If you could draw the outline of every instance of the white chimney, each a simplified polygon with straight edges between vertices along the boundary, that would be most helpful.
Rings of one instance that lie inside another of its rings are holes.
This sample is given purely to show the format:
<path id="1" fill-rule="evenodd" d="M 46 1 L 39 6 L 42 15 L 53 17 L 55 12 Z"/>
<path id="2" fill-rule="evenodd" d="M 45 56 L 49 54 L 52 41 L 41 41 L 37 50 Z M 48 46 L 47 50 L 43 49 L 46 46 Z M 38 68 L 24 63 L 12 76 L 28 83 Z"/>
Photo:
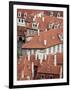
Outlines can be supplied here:
<path id="1" fill-rule="evenodd" d="M 57 57 L 55 53 L 54 58 L 54 64 L 56 67 L 57 63 Z"/>
<path id="2" fill-rule="evenodd" d="M 42 17 L 42 21 L 44 22 L 44 17 Z"/>
<path id="3" fill-rule="evenodd" d="M 47 40 L 44 40 L 44 45 L 48 44 L 47 43 Z"/>
<path id="4" fill-rule="evenodd" d="M 40 62 L 41 65 L 43 60 L 43 59 L 41 57 Z"/>
<path id="5" fill-rule="evenodd" d="M 46 27 L 45 32 L 47 32 L 47 28 Z"/>
<path id="6" fill-rule="evenodd" d="M 28 52 L 28 61 L 30 61 L 30 52 Z"/>
<path id="7" fill-rule="evenodd" d="M 37 28 L 39 25 L 39 23 L 37 23 Z"/>
<path id="8" fill-rule="evenodd" d="M 32 79 L 34 76 L 34 63 L 32 61 Z"/>
<path id="9" fill-rule="evenodd" d="M 61 65 L 60 72 L 60 78 L 62 78 L 62 67 Z"/>
<path id="10" fill-rule="evenodd" d="M 22 80 L 24 77 L 24 71 L 23 69 L 21 76 Z"/>

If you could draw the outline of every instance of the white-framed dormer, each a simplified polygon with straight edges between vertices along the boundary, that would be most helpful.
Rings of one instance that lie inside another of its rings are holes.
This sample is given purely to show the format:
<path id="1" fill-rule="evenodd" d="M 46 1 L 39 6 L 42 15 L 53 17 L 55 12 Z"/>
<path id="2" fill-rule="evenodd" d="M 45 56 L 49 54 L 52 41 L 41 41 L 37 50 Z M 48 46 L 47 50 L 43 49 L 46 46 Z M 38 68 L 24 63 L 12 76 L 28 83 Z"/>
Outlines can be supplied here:
<path id="1" fill-rule="evenodd" d="M 18 17 L 21 17 L 21 12 L 19 10 L 18 15 Z"/>
<path id="2" fill-rule="evenodd" d="M 20 26 L 25 26 L 26 24 L 25 19 L 19 18 L 17 18 L 17 25 Z"/>
<path id="3" fill-rule="evenodd" d="M 34 29 L 38 29 L 38 24 L 35 22 L 32 23 L 32 28 Z"/>
<path id="4" fill-rule="evenodd" d="M 49 29 L 53 29 L 54 25 L 54 23 L 49 23 L 48 27 Z"/>

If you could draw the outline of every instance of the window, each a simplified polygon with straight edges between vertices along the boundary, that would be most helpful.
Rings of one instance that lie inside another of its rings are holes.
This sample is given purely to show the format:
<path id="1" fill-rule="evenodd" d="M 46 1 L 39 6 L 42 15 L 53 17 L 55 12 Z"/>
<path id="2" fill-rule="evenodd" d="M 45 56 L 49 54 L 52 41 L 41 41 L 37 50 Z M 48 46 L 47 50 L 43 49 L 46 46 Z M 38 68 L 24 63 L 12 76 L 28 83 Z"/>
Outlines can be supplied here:
<path id="1" fill-rule="evenodd" d="M 22 22 L 23 24 L 23 20 L 22 18 Z"/>
<path id="2" fill-rule="evenodd" d="M 37 28 L 37 24 L 35 23 L 33 23 L 32 26 L 33 28 Z"/>
<path id="3" fill-rule="evenodd" d="M 19 21 L 20 23 L 20 18 Z"/>
<path id="4" fill-rule="evenodd" d="M 18 17 L 21 17 L 21 12 L 18 12 Z"/>
<path id="5" fill-rule="evenodd" d="M 54 29 L 58 29 L 56 28 L 58 27 L 56 23 L 54 26 Z"/>
<path id="6" fill-rule="evenodd" d="M 40 75 L 40 79 L 45 79 L 45 75 Z"/>
<path id="7" fill-rule="evenodd" d="M 53 75 L 49 75 L 48 78 L 48 79 L 52 79 L 53 77 Z"/>

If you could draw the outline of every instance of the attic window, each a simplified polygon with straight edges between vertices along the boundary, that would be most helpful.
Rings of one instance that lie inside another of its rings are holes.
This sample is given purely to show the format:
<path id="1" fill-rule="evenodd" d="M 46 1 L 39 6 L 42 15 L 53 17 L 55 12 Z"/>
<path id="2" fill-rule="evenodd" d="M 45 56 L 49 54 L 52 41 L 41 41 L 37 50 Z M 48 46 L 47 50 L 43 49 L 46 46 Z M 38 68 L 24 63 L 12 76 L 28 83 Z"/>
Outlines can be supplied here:
<path id="1" fill-rule="evenodd" d="M 63 34 L 60 34 L 58 35 L 61 41 L 63 41 Z"/>
<path id="2" fill-rule="evenodd" d="M 50 23 L 49 25 L 49 29 L 52 29 L 54 25 L 54 23 Z"/>
<path id="3" fill-rule="evenodd" d="M 21 17 L 21 12 L 18 12 L 18 17 Z"/>
<path id="4" fill-rule="evenodd" d="M 36 28 L 37 26 L 36 22 L 35 24 L 34 22 L 32 25 L 33 28 Z"/>
<path id="5" fill-rule="evenodd" d="M 20 18 L 19 21 L 20 23 Z"/>
<path id="6" fill-rule="evenodd" d="M 60 17 L 60 13 L 58 11 L 57 16 L 58 17 Z"/>
<path id="7" fill-rule="evenodd" d="M 45 79 L 45 75 L 41 75 L 40 78 L 41 79 Z"/>

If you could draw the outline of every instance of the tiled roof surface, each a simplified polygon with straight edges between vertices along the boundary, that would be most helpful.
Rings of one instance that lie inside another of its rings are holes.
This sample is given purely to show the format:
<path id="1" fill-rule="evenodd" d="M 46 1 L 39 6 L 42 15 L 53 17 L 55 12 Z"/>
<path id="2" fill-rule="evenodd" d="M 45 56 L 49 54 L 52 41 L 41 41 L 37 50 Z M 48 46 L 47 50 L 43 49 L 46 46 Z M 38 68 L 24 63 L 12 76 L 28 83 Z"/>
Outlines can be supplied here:
<path id="1" fill-rule="evenodd" d="M 59 34 L 63 33 L 63 30 L 50 30 L 46 32 L 40 32 L 39 36 L 35 35 L 31 40 L 30 42 L 29 40 L 29 42 L 22 45 L 22 48 L 45 48 L 50 47 L 54 45 L 56 45 L 62 43 L 62 42 L 58 36 Z M 44 40 L 48 41 L 47 42 L 46 46 L 45 44 L 44 46 Z"/>
<path id="2" fill-rule="evenodd" d="M 60 74 L 60 66 L 56 66 L 47 64 L 46 66 L 43 65 L 42 67 L 42 65 L 38 67 L 38 71 L 36 72 L 40 73 L 44 73 L 55 74 Z"/>

